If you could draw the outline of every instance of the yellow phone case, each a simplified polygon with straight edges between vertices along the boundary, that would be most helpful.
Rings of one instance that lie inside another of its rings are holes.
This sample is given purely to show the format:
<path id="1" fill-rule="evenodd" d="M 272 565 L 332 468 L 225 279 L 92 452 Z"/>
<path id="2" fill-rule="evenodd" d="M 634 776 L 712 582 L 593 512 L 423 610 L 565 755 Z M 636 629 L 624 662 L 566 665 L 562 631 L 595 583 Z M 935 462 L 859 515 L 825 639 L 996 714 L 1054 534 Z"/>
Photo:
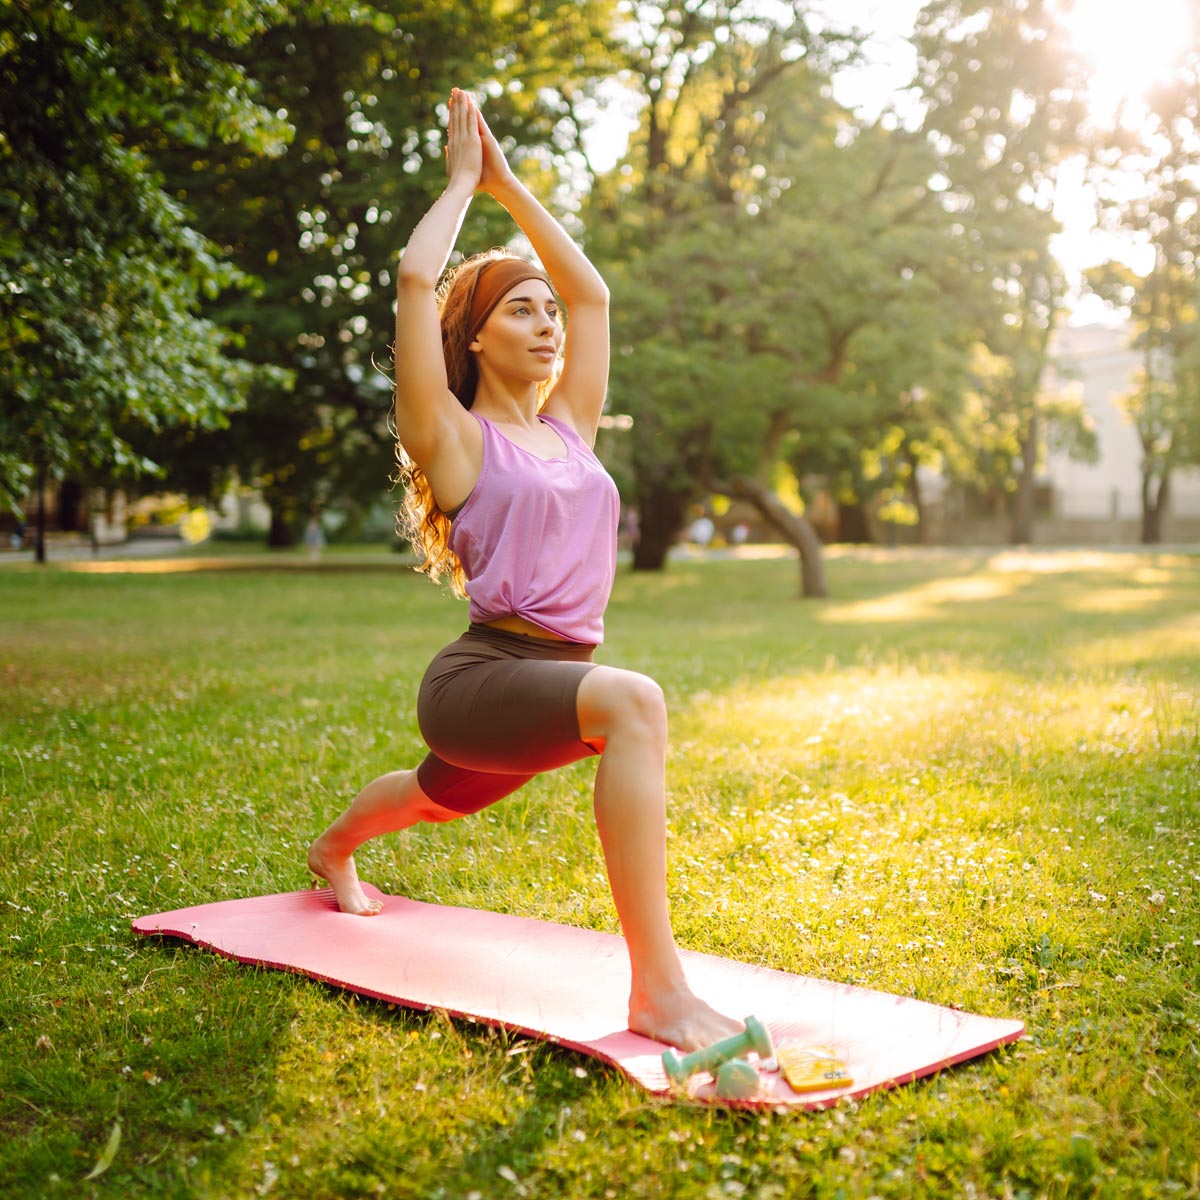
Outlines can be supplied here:
<path id="1" fill-rule="evenodd" d="M 783 1045 L 777 1048 L 776 1056 L 783 1074 L 792 1090 L 799 1093 L 838 1089 L 851 1086 L 854 1082 L 847 1063 L 834 1047 L 823 1045 L 806 1046 L 793 1043 Z"/>

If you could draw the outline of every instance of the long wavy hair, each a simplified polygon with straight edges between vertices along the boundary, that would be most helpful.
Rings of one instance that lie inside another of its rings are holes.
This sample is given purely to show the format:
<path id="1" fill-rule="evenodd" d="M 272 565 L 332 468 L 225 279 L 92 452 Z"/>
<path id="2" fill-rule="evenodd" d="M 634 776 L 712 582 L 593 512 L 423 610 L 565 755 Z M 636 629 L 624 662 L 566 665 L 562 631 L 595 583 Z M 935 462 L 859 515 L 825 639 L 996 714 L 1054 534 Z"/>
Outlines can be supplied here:
<path id="1" fill-rule="evenodd" d="M 404 490 L 397 516 L 397 532 L 410 543 L 418 559 L 416 568 L 436 583 L 445 575 L 455 596 L 465 597 L 466 577 L 459 559 L 449 547 L 451 522 L 436 503 L 428 481 L 418 464 L 410 457 L 397 436 L 396 455 L 398 466 L 396 481 Z M 468 411 L 474 403 L 478 377 L 475 355 L 469 348 L 471 337 L 469 318 L 477 277 L 484 268 L 497 259 L 517 257 L 503 250 L 493 249 L 466 259 L 445 273 L 436 292 L 448 388 Z M 554 379 L 538 384 L 538 409 L 545 405 Z"/>

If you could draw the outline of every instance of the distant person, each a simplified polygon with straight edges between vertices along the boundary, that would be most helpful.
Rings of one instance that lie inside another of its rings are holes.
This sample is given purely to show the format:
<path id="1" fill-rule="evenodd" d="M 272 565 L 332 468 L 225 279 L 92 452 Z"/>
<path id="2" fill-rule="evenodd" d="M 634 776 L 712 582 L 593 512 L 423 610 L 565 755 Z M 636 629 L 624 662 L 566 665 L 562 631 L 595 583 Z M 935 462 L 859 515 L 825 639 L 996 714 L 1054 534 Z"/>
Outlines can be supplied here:
<path id="1" fill-rule="evenodd" d="M 308 550 L 308 554 L 311 561 L 318 561 L 326 544 L 326 537 L 318 514 L 314 511 L 310 516 L 305 528 L 303 536 L 303 541 Z"/>
<path id="2" fill-rule="evenodd" d="M 432 580 L 448 574 L 455 591 L 471 598 L 469 631 L 437 655 L 424 676 L 417 702 L 418 721 L 431 751 L 415 771 L 394 771 L 369 783 L 313 845 L 308 856 L 312 872 L 329 881 L 342 911 L 370 917 L 381 908 L 359 885 L 352 852 L 365 840 L 424 821 L 445 822 L 476 812 L 512 793 L 536 774 L 599 753 L 594 811 L 631 963 L 630 1029 L 680 1047 L 697 1048 L 741 1030 L 690 992 L 674 942 L 666 898 L 665 801 L 666 712 L 660 686 L 642 674 L 592 663 L 615 573 L 618 495 L 592 448 L 606 392 L 609 359 L 608 290 L 593 265 L 514 175 L 472 98 L 456 88 L 450 98 L 446 189 L 413 231 L 398 267 L 395 417 L 408 537 Z M 523 259 L 495 252 L 466 259 L 438 283 L 473 195 L 481 190 L 505 205 L 546 267 L 544 272 Z M 558 296 L 571 315 L 564 335 Z"/>
<path id="3" fill-rule="evenodd" d="M 693 543 L 702 548 L 707 548 L 712 541 L 715 534 L 715 525 L 710 517 L 702 513 L 693 520 L 689 532 L 689 538 Z"/>
<path id="4" fill-rule="evenodd" d="M 622 548 L 629 548 L 636 545 L 639 535 L 639 519 L 636 507 L 628 506 L 622 509 L 619 525 L 618 538 L 618 545 Z"/>

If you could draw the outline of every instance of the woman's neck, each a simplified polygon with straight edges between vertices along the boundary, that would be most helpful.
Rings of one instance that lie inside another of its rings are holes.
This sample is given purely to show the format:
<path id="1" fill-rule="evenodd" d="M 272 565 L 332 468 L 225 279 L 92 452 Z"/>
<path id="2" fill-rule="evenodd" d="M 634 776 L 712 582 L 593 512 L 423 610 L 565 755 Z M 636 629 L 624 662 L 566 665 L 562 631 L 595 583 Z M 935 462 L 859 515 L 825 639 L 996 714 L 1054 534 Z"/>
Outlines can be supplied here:
<path id="1" fill-rule="evenodd" d="M 509 390 L 502 387 L 488 386 L 481 379 L 472 408 L 474 412 L 494 422 L 517 425 L 534 426 L 537 422 L 539 408 L 536 384 L 521 385 L 521 390 Z"/>

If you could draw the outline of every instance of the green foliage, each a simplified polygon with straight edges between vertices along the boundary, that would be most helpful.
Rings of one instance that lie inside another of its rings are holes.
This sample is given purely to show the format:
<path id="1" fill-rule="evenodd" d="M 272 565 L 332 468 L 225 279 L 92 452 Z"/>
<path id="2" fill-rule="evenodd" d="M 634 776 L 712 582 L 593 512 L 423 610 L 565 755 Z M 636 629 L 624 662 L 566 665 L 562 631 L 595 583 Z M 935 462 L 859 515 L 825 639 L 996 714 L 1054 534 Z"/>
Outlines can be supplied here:
<path id="1" fill-rule="evenodd" d="M 890 111 L 870 124 L 837 107 L 827 94 L 830 72 L 857 52 L 855 39 L 816 35 L 801 6 L 791 6 L 755 30 L 740 24 L 733 5 L 691 20 L 666 1 L 641 7 L 629 72 L 644 96 L 643 124 L 624 163 L 596 186 L 587 211 L 590 225 L 611 219 L 589 242 L 615 280 L 613 401 L 632 415 L 638 503 L 682 517 L 691 498 L 741 475 L 765 482 L 782 455 L 800 480 L 829 489 L 847 505 L 884 504 L 893 516 L 920 511 L 915 472 L 924 463 L 979 481 L 985 457 L 1007 483 L 1023 463 L 1032 468 L 1043 433 L 1069 441 L 1063 405 L 1041 395 L 1050 336 L 1066 288 L 1049 252 L 1054 171 L 1078 143 L 1074 64 L 1052 5 L 1014 3 L 926 5 L 918 23 L 917 124 Z M 966 398 L 996 385 L 984 400 L 990 423 L 973 421 Z M 971 370 L 981 343 L 998 369 L 981 378 Z M 994 426 L 1016 426 L 1016 439 L 997 437 Z"/>
<path id="2" fill-rule="evenodd" d="M 605 63 L 609 0 L 454 8 L 431 2 L 402 8 L 354 3 L 176 4 L 164 16 L 157 5 L 130 0 L 108 6 L 7 5 L 0 30 L 0 60 L 6 88 L 22 101 L 0 142 L 0 204 L 5 206 L 0 347 L 19 359 L 0 427 L 7 496 L 20 495 L 37 465 L 112 480 L 163 468 L 167 485 L 198 495 L 214 492 L 234 473 L 264 488 L 283 541 L 311 502 L 340 497 L 361 512 L 385 491 L 393 449 L 387 427 L 394 256 L 442 183 L 441 107 L 452 84 L 479 87 L 500 136 L 518 136 L 531 175 L 578 152 L 574 105 L 587 102 L 589 74 Z M 479 204 L 463 233 L 466 252 L 510 238 L 513 224 L 495 205 Z M 573 63 L 571 82 L 552 88 L 564 62 Z"/>
<path id="3" fill-rule="evenodd" d="M 395 448 L 388 426 L 396 259 L 410 232 L 444 184 L 443 139 L 446 100 L 453 85 L 478 89 L 498 136 L 527 148 L 515 156 L 536 173 L 545 165 L 537 153 L 563 139 L 562 96 L 549 83 L 564 60 L 579 91 L 603 56 L 608 0 L 450 6 L 431 1 L 403 6 L 302 4 L 290 7 L 285 20 L 256 34 L 240 52 L 266 106 L 287 116 L 296 133 L 284 152 L 270 158 L 254 156 L 241 144 L 211 146 L 203 153 L 166 135 L 153 150 L 174 194 L 194 213 L 198 226 L 259 281 L 255 294 L 223 291 L 208 310 L 216 321 L 238 331 L 249 359 L 288 368 L 295 387 L 259 386 L 225 432 L 178 445 L 172 453 L 173 477 L 191 492 L 213 491 L 232 468 L 244 482 L 260 486 L 274 513 L 274 540 L 290 540 L 311 503 L 341 503 L 360 512 L 385 496 Z M 499 207 L 482 199 L 470 212 L 458 245 L 465 254 L 508 240 L 517 230 Z"/>
<path id="4" fill-rule="evenodd" d="M 978 286 L 963 302 L 973 307 L 981 345 L 971 389 L 977 401 L 975 414 L 957 422 L 955 432 L 966 442 L 951 457 L 960 479 L 1018 493 L 1013 540 L 1030 540 L 1035 473 L 1047 439 L 1087 451 L 1078 413 L 1046 391 L 1052 334 L 1065 306 L 1067 283 L 1050 249 L 1050 238 L 1059 229 L 1052 215 L 1057 172 L 1063 161 L 1083 148 L 1082 64 L 1070 46 L 1060 6 L 1051 0 L 1001 0 L 981 4 L 971 0 L 935 0 L 920 11 L 914 40 L 918 50 L 917 86 L 924 106 L 922 129 L 939 158 L 938 178 Z"/>
<path id="5" fill-rule="evenodd" d="M 0 410 L 0 501 L 16 507 L 36 469 L 60 475 L 69 469 L 129 477 L 157 469 L 153 459 L 132 444 L 130 430 L 220 425 L 256 377 L 284 380 L 280 372 L 258 372 L 227 354 L 229 334 L 196 314 L 203 297 L 245 281 L 190 224 L 181 208 L 165 194 L 146 157 L 143 128 L 162 125 L 194 143 L 235 135 L 265 154 L 279 149 L 288 127 L 255 102 L 243 72 L 220 56 L 273 17 L 273 7 L 243 3 L 214 10 L 203 3 L 175 4 L 169 13 L 132 1 L 103 7 L 7 3 L 0 14 L 0 75 L 7 101 L 0 150 L 0 347 L 6 362 L 3 406 Z"/>
<path id="6" fill-rule="evenodd" d="M 1172 81 L 1152 92 L 1143 121 L 1133 130 L 1122 125 L 1100 140 L 1096 150 L 1107 227 L 1135 235 L 1152 253 L 1152 262 L 1143 276 L 1122 262 L 1109 262 L 1089 272 L 1088 283 L 1098 295 L 1129 312 L 1143 365 L 1136 387 L 1123 401 L 1142 444 L 1144 535 L 1156 528 L 1156 515 L 1165 507 L 1172 472 L 1181 465 L 1200 463 L 1200 319 L 1197 302 L 1196 254 L 1200 253 L 1200 185 L 1196 182 L 1200 161 L 1200 57 L 1193 53 L 1178 69 Z M 1131 174 L 1140 181 L 1134 195 L 1128 195 Z"/>
<path id="7" fill-rule="evenodd" d="M 775 427 L 786 425 L 785 453 L 798 478 L 827 487 L 847 503 L 862 504 L 895 488 L 909 486 L 916 462 L 932 459 L 938 438 L 957 407 L 975 328 L 969 318 L 974 281 L 940 194 L 929 183 L 935 161 L 921 139 L 879 123 L 859 129 L 847 145 L 830 145 L 826 162 L 810 161 L 795 172 L 798 184 L 779 200 L 779 223 L 766 213 L 762 251 L 778 284 L 768 306 L 779 315 L 777 341 L 780 346 L 812 344 L 812 355 L 793 378 L 791 394 L 775 398 Z"/>

